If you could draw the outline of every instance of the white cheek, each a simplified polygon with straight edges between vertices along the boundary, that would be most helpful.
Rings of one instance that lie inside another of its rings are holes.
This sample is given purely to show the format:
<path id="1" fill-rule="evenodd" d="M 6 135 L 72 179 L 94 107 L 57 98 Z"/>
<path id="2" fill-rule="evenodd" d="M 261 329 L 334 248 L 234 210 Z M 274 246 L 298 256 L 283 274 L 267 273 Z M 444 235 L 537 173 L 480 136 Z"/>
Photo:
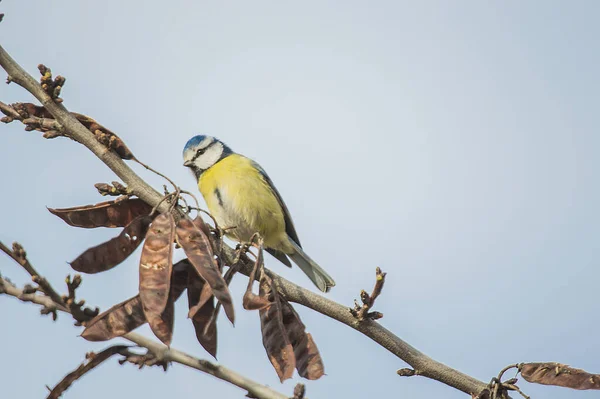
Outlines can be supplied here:
<path id="1" fill-rule="evenodd" d="M 196 166 L 201 169 L 206 170 L 212 166 L 218 161 L 221 156 L 223 152 L 223 148 L 221 144 L 217 143 L 208 148 L 205 153 L 200 156 L 195 162 Z"/>

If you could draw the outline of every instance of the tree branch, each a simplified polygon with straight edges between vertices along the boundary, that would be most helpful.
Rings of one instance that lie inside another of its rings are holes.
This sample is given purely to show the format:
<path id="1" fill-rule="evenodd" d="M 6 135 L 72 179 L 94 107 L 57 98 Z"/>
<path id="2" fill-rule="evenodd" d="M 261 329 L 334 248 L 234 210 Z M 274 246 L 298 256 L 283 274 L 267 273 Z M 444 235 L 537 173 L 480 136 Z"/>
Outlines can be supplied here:
<path id="1" fill-rule="evenodd" d="M 65 376 L 50 392 L 50 393 L 46 399 L 59 399 L 66 390 L 76 381 L 113 356 L 122 353 L 126 354 L 127 346 L 121 345 L 116 345 L 107 348 L 98 353 L 90 352 L 86 354 L 86 360 L 78 367 L 73 371 Z"/>
<path id="2" fill-rule="evenodd" d="M 352 315 L 349 308 L 298 286 L 273 272 L 265 269 L 276 285 L 278 290 L 288 301 L 300 304 L 349 326 L 370 338 L 414 368 L 415 374 L 433 379 L 469 394 L 476 394 L 486 388 L 487 384 L 433 359 L 418 350 L 397 336 L 377 322 L 367 319 L 359 321 Z M 249 263 L 245 263 L 241 272 L 247 275 L 251 269 Z"/>
<path id="3" fill-rule="evenodd" d="M 46 93 L 38 82 L 30 75 L 0 46 L 0 64 L 8 74 L 9 80 L 21 86 L 38 99 L 48 112 L 53 115 L 59 125 L 59 130 L 68 132 L 73 139 L 87 147 L 119 177 L 124 181 L 134 194 L 149 204 L 156 205 L 163 198 L 161 194 L 146 183 L 123 162 L 119 156 L 97 141 L 94 135 L 86 128 L 61 104 L 57 103 Z M 168 210 L 169 205 L 164 201 L 158 209 L 162 213 Z"/>
<path id="4" fill-rule="evenodd" d="M 419 351 L 376 322 L 369 320 L 358 321 L 350 312 L 348 307 L 337 303 L 298 286 L 270 271 L 267 271 L 284 297 L 289 301 L 300 304 L 341 322 L 364 334 L 413 367 L 416 374 L 436 380 L 469 394 L 477 394 L 487 387 L 487 384 L 436 361 Z M 139 177 L 113 152 L 98 142 L 90 131 L 86 128 L 60 104 L 55 102 L 42 88 L 39 83 L 19 66 L 0 45 L 0 64 L 8 73 L 10 80 L 18 84 L 35 96 L 54 117 L 63 131 L 75 140 L 84 145 L 106 164 L 128 187 L 133 193 L 152 206 L 156 206 L 163 197 Z M 171 350 L 170 355 L 181 361 L 189 361 L 191 368 L 198 360 L 191 361 L 177 351 Z M 252 265 L 246 258 L 242 268 L 244 274 L 249 275 Z M 225 254 L 231 259 L 235 258 L 234 249 L 224 245 Z M 162 213 L 168 209 L 168 204 L 164 201 L 159 209 Z M 129 333 L 126 339 L 132 339 Z"/>
<path id="5" fill-rule="evenodd" d="M 122 336 L 124 338 L 134 343 L 138 346 L 146 348 L 156 356 L 159 360 L 177 363 L 193 368 L 206 373 L 237 386 L 245 390 L 250 394 L 257 398 L 264 399 L 288 399 L 288 397 L 223 366 L 215 364 L 209 361 L 197 358 L 176 349 L 170 348 L 154 340 L 134 332 L 130 332 Z M 45 308 L 56 308 L 61 311 L 66 313 L 70 313 L 66 308 L 58 308 L 56 303 L 48 296 L 36 294 L 29 294 L 20 289 L 4 278 L 0 276 L 0 294 L 5 294 L 26 302 L 29 302 L 43 306 Z"/>
<path id="6" fill-rule="evenodd" d="M 66 310 L 66 305 L 62 299 L 61 295 L 56 292 L 46 279 L 40 275 L 30 263 L 26 256 L 26 253 L 21 245 L 15 242 L 13 245 L 13 250 L 11 250 L 0 241 L 0 250 L 9 256 L 29 273 L 33 281 L 39 285 L 43 292 L 53 300 L 54 306 L 62 310 Z"/>

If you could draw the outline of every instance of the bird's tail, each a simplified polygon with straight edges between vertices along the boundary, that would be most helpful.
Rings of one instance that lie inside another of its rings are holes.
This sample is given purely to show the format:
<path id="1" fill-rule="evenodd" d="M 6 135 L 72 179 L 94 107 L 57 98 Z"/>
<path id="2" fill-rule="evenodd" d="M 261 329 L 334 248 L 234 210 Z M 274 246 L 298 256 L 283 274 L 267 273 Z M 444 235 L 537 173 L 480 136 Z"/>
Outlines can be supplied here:
<path id="1" fill-rule="evenodd" d="M 288 255 L 292 260 L 309 278 L 321 291 L 328 292 L 331 287 L 335 286 L 335 282 L 332 277 L 305 253 L 302 248 L 295 243 L 293 239 L 289 239 L 296 252 Z"/>

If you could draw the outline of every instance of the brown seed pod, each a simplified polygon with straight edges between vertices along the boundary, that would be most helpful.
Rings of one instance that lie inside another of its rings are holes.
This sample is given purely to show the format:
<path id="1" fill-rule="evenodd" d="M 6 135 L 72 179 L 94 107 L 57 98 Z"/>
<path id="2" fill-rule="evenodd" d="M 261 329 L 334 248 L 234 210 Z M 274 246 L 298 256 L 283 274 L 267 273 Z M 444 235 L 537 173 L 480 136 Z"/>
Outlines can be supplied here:
<path id="1" fill-rule="evenodd" d="M 87 228 L 108 227 L 124 227 L 128 225 L 138 216 L 147 215 L 151 212 L 152 207 L 138 198 L 122 200 L 118 202 L 112 201 L 103 202 L 98 204 L 58 209 L 48 208 L 49 211 L 63 220 L 68 224 L 75 227 Z"/>
<path id="2" fill-rule="evenodd" d="M 169 213 L 158 215 L 153 222 L 147 234 L 140 259 L 139 270 L 140 279 L 139 284 L 139 292 L 144 312 L 151 328 L 158 338 L 167 344 L 169 343 L 172 330 L 172 308 L 173 302 L 169 300 L 171 274 L 172 266 L 173 242 L 175 234 L 175 228 L 173 216 Z M 165 319 L 163 319 L 163 313 L 166 309 Z"/>
<path id="3" fill-rule="evenodd" d="M 143 240 L 152 221 L 152 217 L 147 215 L 137 217 L 116 237 L 97 246 L 89 248 L 75 259 L 70 265 L 74 270 L 85 273 L 97 273 L 109 270 L 121 263 L 134 252 Z"/>
<path id="4" fill-rule="evenodd" d="M 198 273 L 208 284 L 212 290 L 213 295 L 217 298 L 222 305 L 229 320 L 234 323 L 234 312 L 232 300 L 227 284 L 223 278 L 214 258 L 212 248 L 207 236 L 188 218 L 182 218 L 177 225 L 176 231 L 178 243 L 184 250 L 190 261 Z"/>

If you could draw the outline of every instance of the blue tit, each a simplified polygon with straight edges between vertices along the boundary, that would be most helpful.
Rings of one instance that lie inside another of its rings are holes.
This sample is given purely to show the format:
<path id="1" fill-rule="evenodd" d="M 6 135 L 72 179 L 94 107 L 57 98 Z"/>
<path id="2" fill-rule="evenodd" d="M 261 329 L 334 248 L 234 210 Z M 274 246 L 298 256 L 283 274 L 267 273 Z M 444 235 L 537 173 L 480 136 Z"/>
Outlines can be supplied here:
<path id="1" fill-rule="evenodd" d="M 292 267 L 288 257 L 297 264 L 300 268 L 321 291 L 326 292 L 335 285 L 333 278 L 307 255 L 302 248 L 289 212 L 281 196 L 264 170 L 255 161 L 234 152 L 220 140 L 210 136 L 198 135 L 188 141 L 183 151 L 184 165 L 191 169 L 198 181 L 198 187 L 204 198 L 210 213 L 221 227 L 232 227 L 225 232 L 227 236 L 239 242 L 248 242 L 254 233 L 259 233 L 264 241 L 264 248 L 271 254 L 287 266 Z"/>

